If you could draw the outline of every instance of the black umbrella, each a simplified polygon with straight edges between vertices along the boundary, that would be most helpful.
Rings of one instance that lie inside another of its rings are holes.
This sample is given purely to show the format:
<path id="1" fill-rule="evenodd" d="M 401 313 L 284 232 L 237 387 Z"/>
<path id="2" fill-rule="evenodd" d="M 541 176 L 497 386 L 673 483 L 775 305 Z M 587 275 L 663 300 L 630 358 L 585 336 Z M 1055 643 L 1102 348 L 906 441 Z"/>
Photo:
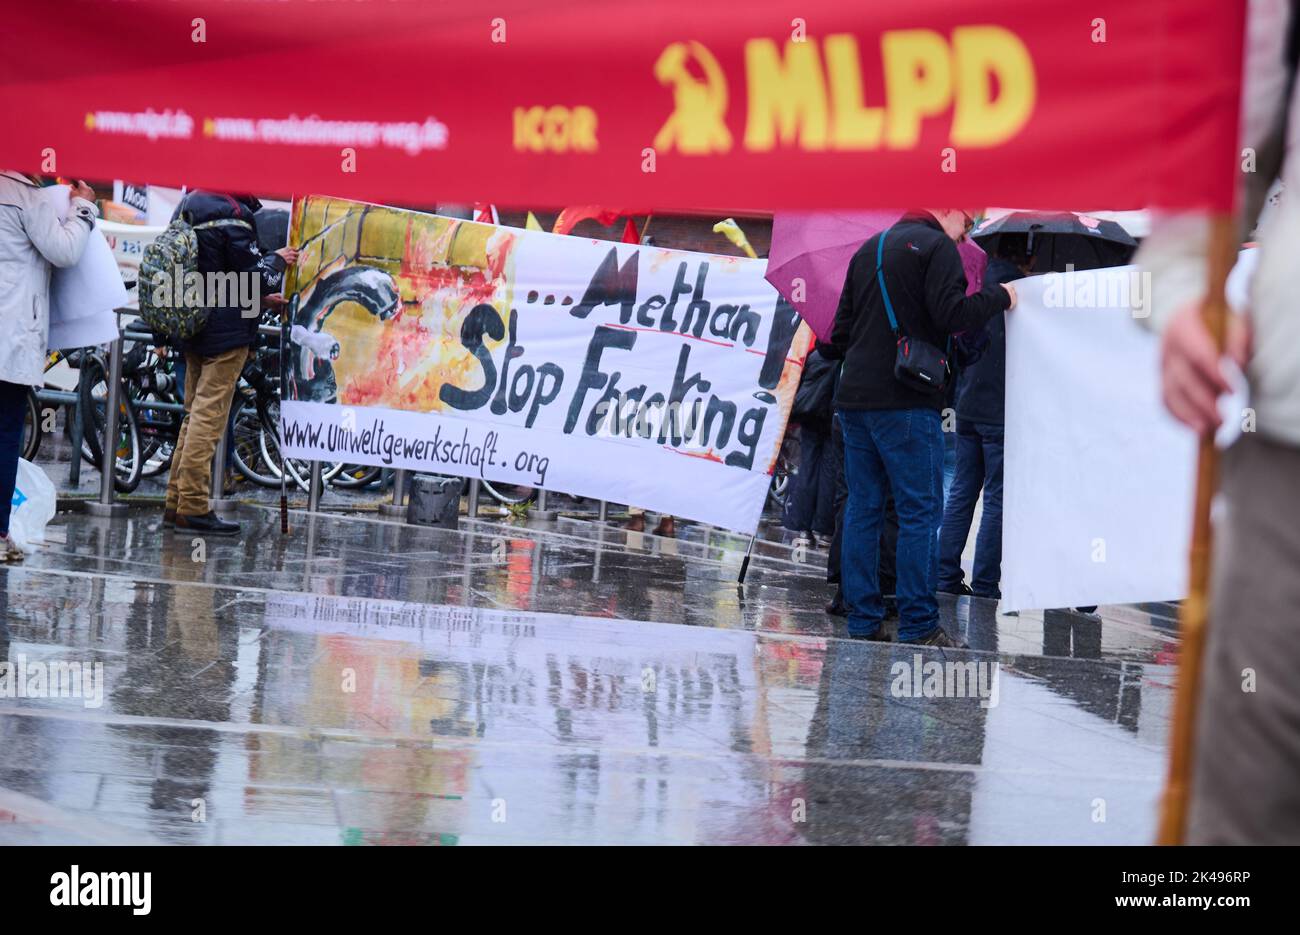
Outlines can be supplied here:
<path id="1" fill-rule="evenodd" d="M 972 232 L 971 237 L 992 256 L 998 255 L 1005 246 L 1019 247 L 1015 252 L 1026 251 L 1033 261 L 1032 273 L 1065 272 L 1068 264 L 1079 270 L 1121 266 L 1130 262 L 1138 242 L 1118 223 L 1071 212 L 1016 211 L 982 223 Z"/>

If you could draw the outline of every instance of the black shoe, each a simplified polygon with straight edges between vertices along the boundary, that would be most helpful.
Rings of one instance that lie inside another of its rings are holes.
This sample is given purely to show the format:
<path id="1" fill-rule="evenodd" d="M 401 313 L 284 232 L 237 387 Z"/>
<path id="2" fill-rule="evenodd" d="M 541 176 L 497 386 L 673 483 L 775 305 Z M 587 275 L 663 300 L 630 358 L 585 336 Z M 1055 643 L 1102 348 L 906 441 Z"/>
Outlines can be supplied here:
<path id="1" fill-rule="evenodd" d="M 917 639 L 901 641 L 908 644 L 944 648 L 970 649 L 966 643 L 953 639 L 942 627 L 936 626 L 929 634 Z"/>
<path id="2" fill-rule="evenodd" d="M 162 525 L 166 529 L 171 529 L 175 527 L 176 513 L 176 509 L 165 509 L 164 511 Z"/>
<path id="3" fill-rule="evenodd" d="M 824 610 L 826 614 L 845 618 L 848 614 L 848 608 L 838 596 L 826 604 Z"/>
<path id="4" fill-rule="evenodd" d="M 880 642 L 887 643 L 892 641 L 891 634 L 881 625 L 874 634 L 867 635 L 855 634 L 850 632 L 847 637 L 852 640 L 863 641 Z"/>
<path id="5" fill-rule="evenodd" d="M 973 594 L 972 589 L 963 581 L 954 586 L 939 585 L 938 590 L 939 593 L 955 596 L 969 596 Z"/>
<path id="6" fill-rule="evenodd" d="M 176 530 L 199 533 L 203 535 L 226 536 L 238 535 L 241 530 L 240 524 L 221 520 L 214 512 L 210 511 L 201 515 L 193 515 L 177 514 L 175 524 Z"/>

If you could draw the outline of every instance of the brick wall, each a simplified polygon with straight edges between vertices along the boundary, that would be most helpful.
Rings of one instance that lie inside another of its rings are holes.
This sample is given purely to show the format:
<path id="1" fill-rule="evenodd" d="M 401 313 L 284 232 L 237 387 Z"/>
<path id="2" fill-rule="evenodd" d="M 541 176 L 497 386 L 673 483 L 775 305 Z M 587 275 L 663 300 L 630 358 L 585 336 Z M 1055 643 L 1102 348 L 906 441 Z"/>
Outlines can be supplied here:
<path id="1" fill-rule="evenodd" d="M 744 256 L 743 252 L 723 236 L 712 231 L 713 225 L 729 215 L 716 216 L 680 215 L 654 215 L 649 217 L 649 227 L 645 215 L 632 216 L 638 232 L 643 231 L 657 246 L 725 255 Z M 759 256 L 765 256 L 770 247 L 772 221 L 769 217 L 750 217 L 730 215 L 734 218 Z M 578 223 L 572 232 L 576 236 L 618 241 L 622 239 L 626 219 L 619 219 L 613 226 L 605 227 L 593 220 L 584 220 Z M 500 221 L 508 226 L 524 227 L 527 211 L 499 210 Z M 559 211 L 533 211 L 543 229 L 552 230 Z"/>

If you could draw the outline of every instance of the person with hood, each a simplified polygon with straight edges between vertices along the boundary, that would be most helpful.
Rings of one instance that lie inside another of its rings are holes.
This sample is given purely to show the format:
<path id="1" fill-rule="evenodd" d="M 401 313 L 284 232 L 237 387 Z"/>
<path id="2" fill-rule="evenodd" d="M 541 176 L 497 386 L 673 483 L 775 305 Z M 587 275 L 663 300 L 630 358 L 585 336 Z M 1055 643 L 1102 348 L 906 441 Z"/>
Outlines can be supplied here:
<path id="1" fill-rule="evenodd" d="M 1000 597 L 1003 435 L 1005 392 L 1006 333 L 1004 316 L 994 315 L 981 331 L 970 337 L 963 336 L 954 343 L 954 356 L 960 365 L 954 396 L 956 462 L 953 483 L 945 501 L 939 541 L 938 592 L 995 599 Z M 1027 254 L 1027 237 L 1007 235 L 985 271 L 985 281 L 1008 283 L 1028 276 L 1031 262 Z M 981 489 L 983 493 L 983 510 L 977 537 L 971 585 L 965 584 L 961 562 Z"/>
<path id="2" fill-rule="evenodd" d="M 220 519 L 210 508 L 212 462 L 219 440 L 225 431 L 236 385 L 252 346 L 257 342 L 258 311 L 239 305 L 238 295 L 248 290 L 244 281 L 237 290 L 226 290 L 225 301 L 218 305 L 216 290 L 205 289 L 204 303 L 208 314 L 203 328 L 180 345 L 185 359 L 184 405 L 186 413 L 179 430 L 165 499 L 164 526 L 182 531 L 216 535 L 237 535 L 240 525 Z M 297 251 L 287 247 L 263 256 L 258 244 L 254 214 L 262 206 L 256 197 L 195 190 L 186 196 L 176 211 L 191 227 L 214 221 L 225 222 L 195 231 L 198 245 L 197 270 L 209 282 L 208 274 L 235 273 L 241 278 L 252 277 L 261 297 L 280 290 L 287 265 L 297 261 Z"/>
<path id="3" fill-rule="evenodd" d="M 53 267 L 72 267 L 80 260 L 98 214 L 92 190 L 83 182 L 74 182 L 66 219 L 61 221 L 35 178 L 13 171 L 0 172 L 0 312 L 0 329 L 6 338 L 0 351 L 0 562 L 19 561 L 24 555 L 9 536 L 9 521 L 24 428 L 28 390 L 44 382 L 49 324 L 50 281 Z"/>
<path id="4" fill-rule="evenodd" d="M 940 626 L 936 591 L 937 533 L 941 518 L 943 445 L 940 414 L 944 399 L 943 386 L 904 380 L 895 366 L 900 352 L 930 348 L 932 362 L 943 351 L 950 335 L 977 329 L 1013 305 L 1014 288 L 988 281 L 979 292 L 966 296 L 967 280 L 956 244 L 974 225 L 973 213 L 958 209 L 920 209 L 908 211 L 894 226 L 868 239 L 850 261 L 827 353 L 845 360 L 834 403 L 841 419 L 849 496 L 845 514 L 841 573 L 850 637 L 881 640 L 885 609 L 878 578 L 879 539 L 887 488 L 893 494 L 899 525 L 896 565 L 900 641 L 940 647 L 959 646 Z"/>

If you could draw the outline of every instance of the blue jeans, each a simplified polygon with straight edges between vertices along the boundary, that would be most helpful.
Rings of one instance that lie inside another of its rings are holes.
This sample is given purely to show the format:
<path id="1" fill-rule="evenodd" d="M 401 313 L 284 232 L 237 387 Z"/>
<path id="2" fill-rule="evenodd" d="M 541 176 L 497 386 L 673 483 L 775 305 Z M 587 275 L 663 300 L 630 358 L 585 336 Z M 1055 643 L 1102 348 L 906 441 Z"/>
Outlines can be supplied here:
<path id="1" fill-rule="evenodd" d="M 944 432 L 943 491 L 943 496 L 946 502 L 955 476 L 956 466 L 956 440 L 953 432 Z"/>
<path id="2" fill-rule="evenodd" d="M 878 578 L 879 538 L 884 509 L 886 485 L 892 490 L 899 521 L 896 592 L 899 615 L 899 640 L 913 640 L 929 635 L 938 625 L 938 607 L 936 598 L 937 530 L 942 514 L 942 470 L 944 451 L 940 413 L 927 409 L 899 410 L 840 410 L 845 448 L 845 467 L 849 493 L 843 529 L 842 578 L 845 601 L 849 608 L 848 629 L 851 635 L 873 635 L 885 616 Z"/>
<path id="3" fill-rule="evenodd" d="M 1001 526 L 1004 428 L 1000 425 L 957 420 L 957 471 L 944 509 L 940 534 L 938 585 L 941 590 L 957 591 L 963 579 L 961 558 L 969 533 L 975 506 L 982 488 L 984 499 L 983 512 L 977 537 L 971 588 L 976 596 L 995 598 L 1000 596 Z"/>

